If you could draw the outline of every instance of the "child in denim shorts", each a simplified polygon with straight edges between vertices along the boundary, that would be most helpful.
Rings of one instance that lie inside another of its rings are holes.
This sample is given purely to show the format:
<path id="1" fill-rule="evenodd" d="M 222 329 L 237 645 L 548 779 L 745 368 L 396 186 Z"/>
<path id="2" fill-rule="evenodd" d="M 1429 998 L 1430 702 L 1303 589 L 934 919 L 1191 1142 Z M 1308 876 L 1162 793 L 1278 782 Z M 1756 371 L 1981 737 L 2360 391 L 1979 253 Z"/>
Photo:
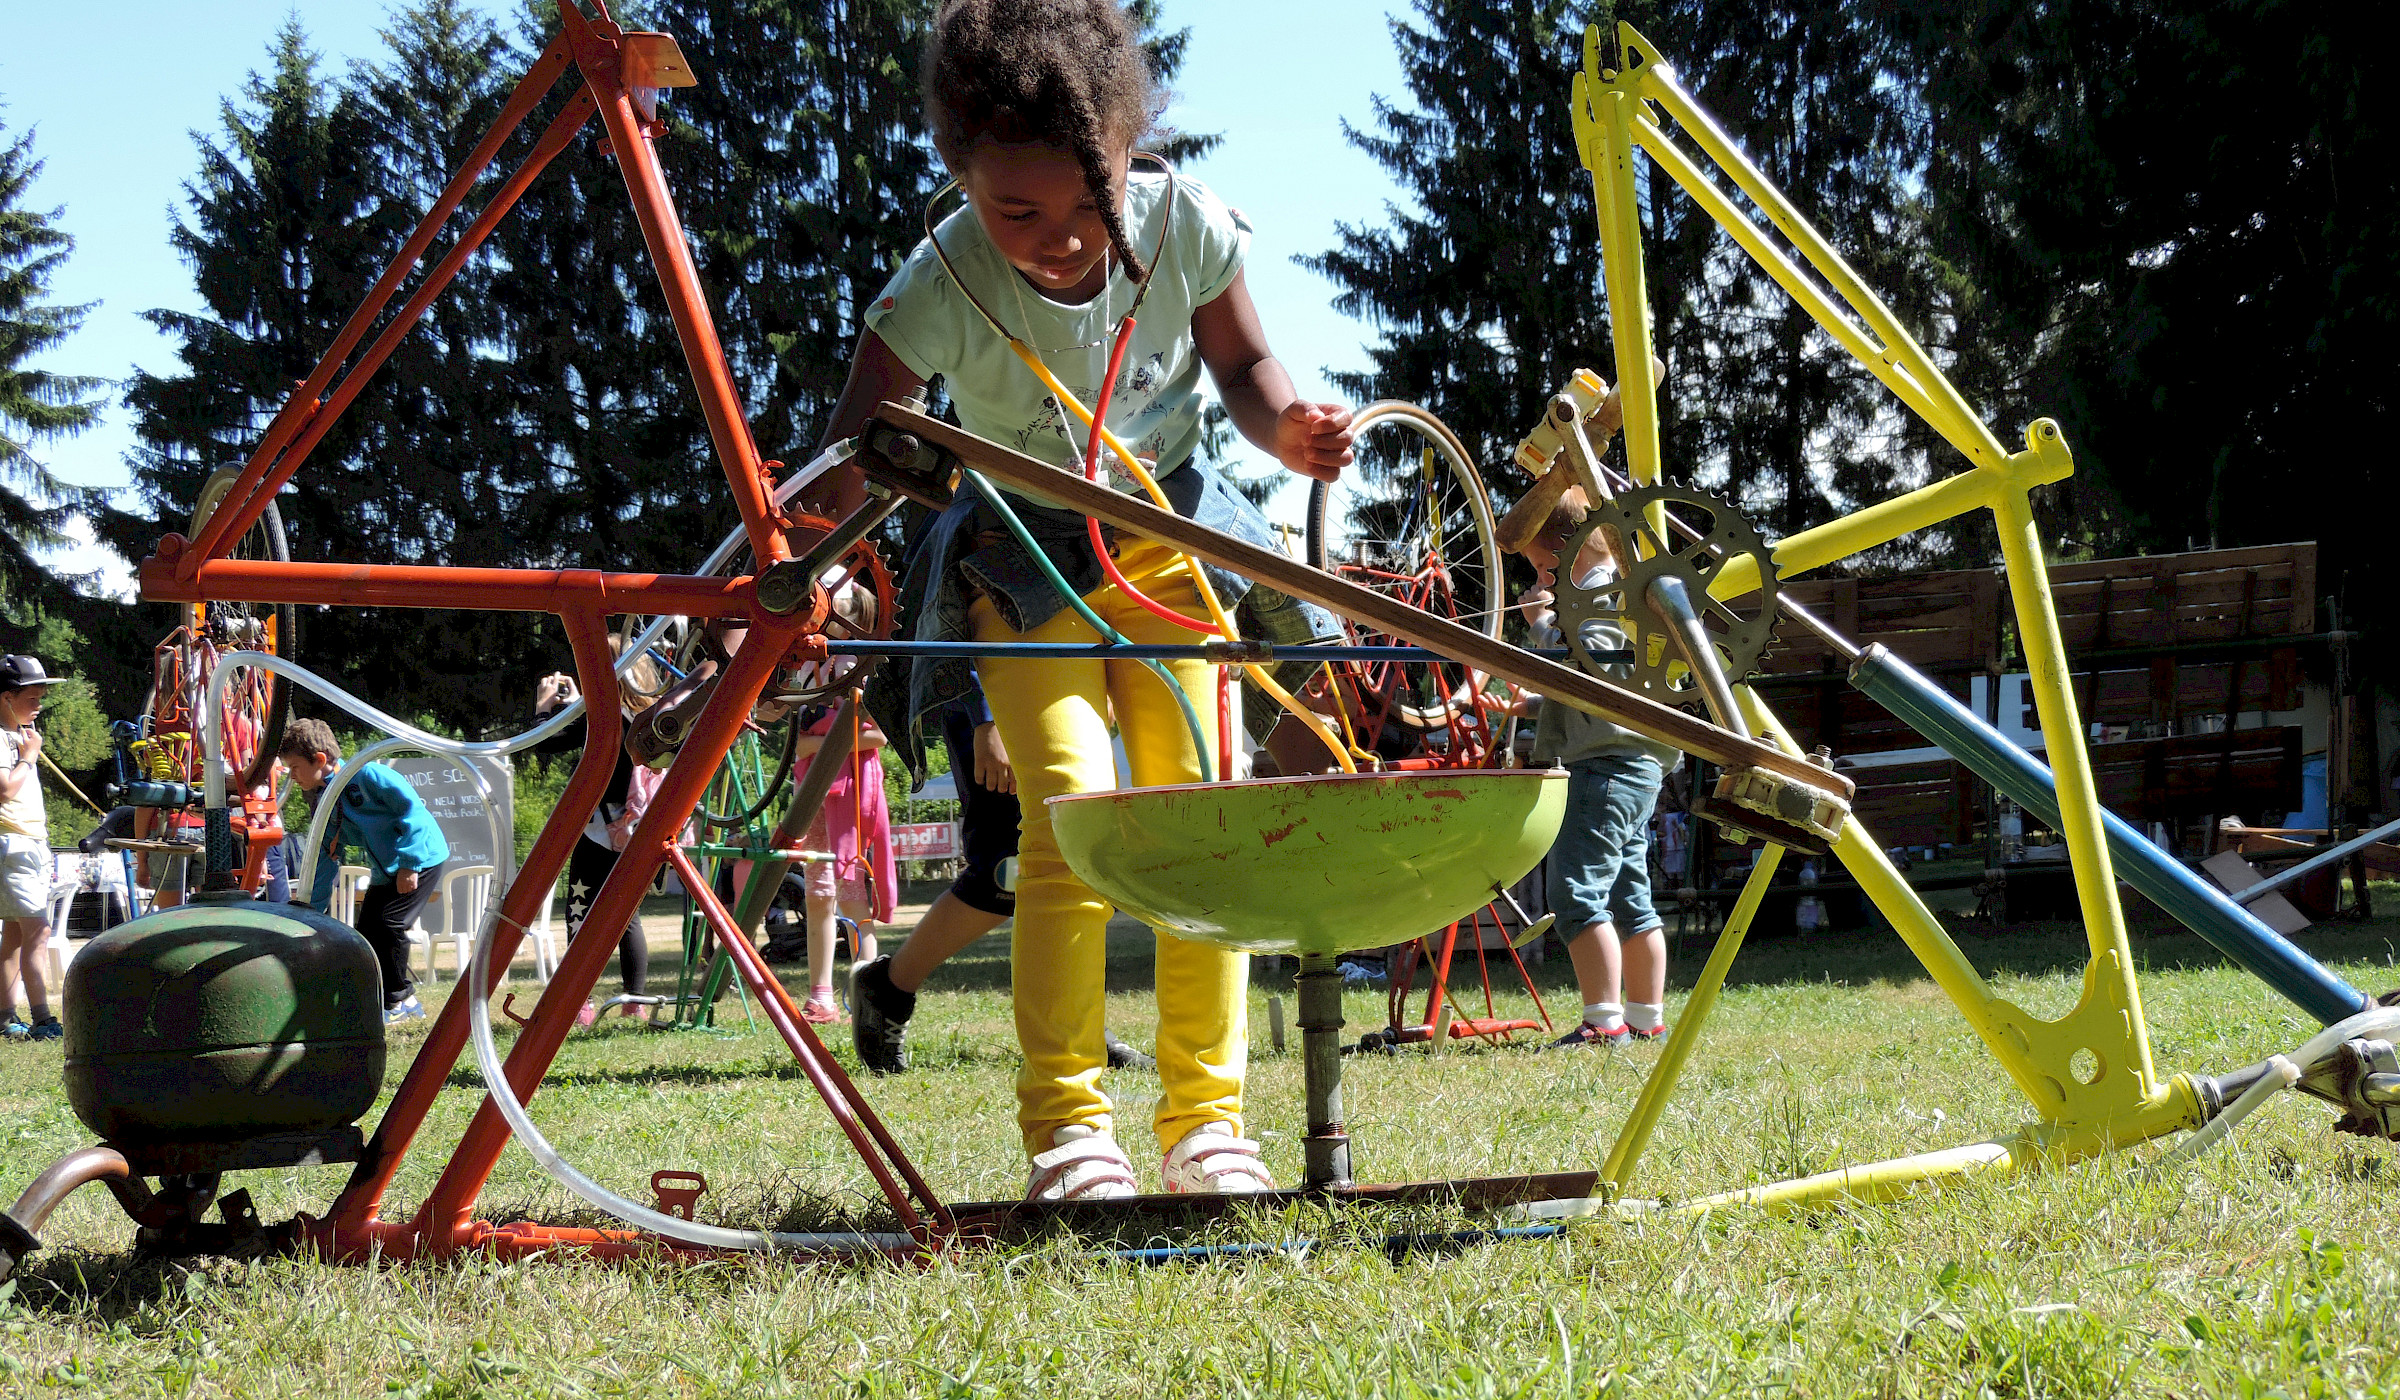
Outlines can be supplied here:
<path id="1" fill-rule="evenodd" d="M 1566 944 L 1585 1006 L 1580 1023 L 1550 1048 L 1609 1046 L 1662 1037 L 1666 951 L 1662 920 L 1652 907 L 1647 866 L 1648 827 L 1665 771 L 1682 758 L 1679 751 L 1596 716 L 1530 695 L 1517 707 L 1519 714 L 1539 710 L 1533 757 L 1568 769 L 1567 813 L 1548 859 L 1547 896 Z M 1555 613 L 1548 608 L 1560 553 L 1587 512 L 1580 490 L 1571 487 L 1542 529 L 1522 550 L 1537 569 L 1536 589 L 1520 601 L 1537 632 L 1555 632 Z M 1570 577 L 1587 589 L 1614 577 L 1614 562 L 1596 531 L 1571 567 Z M 1619 628 L 1590 621 L 1583 628 L 1587 650 L 1615 650 L 1627 644 Z"/>

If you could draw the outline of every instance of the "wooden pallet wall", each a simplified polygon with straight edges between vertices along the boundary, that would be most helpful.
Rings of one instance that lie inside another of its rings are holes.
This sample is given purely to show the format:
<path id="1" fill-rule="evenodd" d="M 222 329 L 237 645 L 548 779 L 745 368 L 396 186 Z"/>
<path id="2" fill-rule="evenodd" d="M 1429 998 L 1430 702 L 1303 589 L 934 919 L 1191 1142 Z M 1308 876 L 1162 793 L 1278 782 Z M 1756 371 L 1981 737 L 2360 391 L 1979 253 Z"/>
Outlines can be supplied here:
<path id="1" fill-rule="evenodd" d="M 2240 715 L 2300 709 L 2304 686 L 2301 640 L 2316 632 L 2317 546 L 2306 543 L 2055 564 L 2047 572 L 2074 675 L 2077 705 L 2086 724 L 2188 728 L 2197 715 L 2227 715 L 2227 733 L 2145 736 L 2092 746 L 2105 803 L 2130 820 L 2147 821 L 2283 809 L 2298 804 L 2298 730 L 2238 727 Z M 1965 703 L 1972 677 L 2020 669 L 2013 611 L 2001 570 L 1965 570 L 1854 580 L 1793 579 L 1785 589 L 1844 634 L 1865 643 L 1881 643 Z M 1923 738 L 1841 680 L 1839 660 L 1806 629 L 1786 620 L 1760 667 L 1759 687 L 1805 750 L 1822 745 L 1851 758 L 1925 747 Z M 1860 784 L 1855 809 L 1886 844 L 1921 846 L 1966 841 L 1984 818 L 1981 789 L 1959 764 L 1945 760 L 1845 769 Z"/>

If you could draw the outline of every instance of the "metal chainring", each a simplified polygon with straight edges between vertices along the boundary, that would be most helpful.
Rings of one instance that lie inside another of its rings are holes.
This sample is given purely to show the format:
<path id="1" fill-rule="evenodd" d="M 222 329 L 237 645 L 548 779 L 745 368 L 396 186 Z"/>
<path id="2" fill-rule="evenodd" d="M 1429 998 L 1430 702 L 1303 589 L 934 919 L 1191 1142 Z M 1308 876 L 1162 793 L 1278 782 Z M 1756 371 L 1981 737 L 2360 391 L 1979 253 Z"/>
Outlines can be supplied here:
<path id="1" fill-rule="evenodd" d="M 824 627 L 824 636 L 839 641 L 891 639 L 897 624 L 899 587 L 875 540 L 871 538 L 859 542 L 818 579 L 837 599 Z M 824 702 L 846 690 L 867 670 L 863 657 L 830 657 L 776 674 L 763 697 L 792 705 Z M 796 555 L 834 529 L 834 522 L 813 516 L 795 515 L 792 542 Z M 839 596 L 844 586 L 852 584 L 863 592 L 856 619 L 847 615 Z"/>
<path id="2" fill-rule="evenodd" d="M 898 585 L 874 538 L 858 542 L 819 578 L 820 584 L 837 595 L 845 584 L 855 584 L 865 594 L 857 621 L 837 609 L 828 617 L 822 633 L 832 640 L 888 640 L 897 625 Z M 816 704 L 841 694 L 861 672 L 859 657 L 832 657 L 778 670 L 762 692 L 761 702 L 788 705 Z M 678 674 L 688 673 L 711 652 L 700 625 L 681 627 L 673 645 L 673 662 Z M 831 520 L 795 513 L 787 539 L 797 555 L 835 528 Z M 745 544 L 716 569 L 716 577 L 732 577 L 754 572 L 753 555 Z"/>
<path id="3" fill-rule="evenodd" d="M 1701 612 L 1729 684 L 1737 684 L 1750 674 L 1773 638 L 1779 583 L 1767 541 L 1723 499 L 1697 489 L 1661 485 L 1638 488 L 1599 503 L 1562 552 L 1553 590 L 1558 621 L 1573 660 L 1583 670 L 1660 702 L 1706 713 L 1698 684 L 1645 599 L 1651 583 L 1665 574 L 1681 579 L 1693 600 L 1706 599 L 1709 584 L 1730 561 L 1745 557 L 1755 560 L 1760 587 L 1729 608 L 1711 604 Z M 1613 529 L 1636 560 L 1616 578 L 1586 588 L 1569 581 L 1571 565 L 1597 530 Z M 1618 629 L 1636 655 L 1631 664 L 1596 661 L 1583 633 L 1594 622 Z M 1652 505 L 1662 506 L 1699 530 L 1703 514 L 1708 522 L 1700 540 L 1685 540 L 1671 530 L 1662 538 L 1645 514 Z"/>

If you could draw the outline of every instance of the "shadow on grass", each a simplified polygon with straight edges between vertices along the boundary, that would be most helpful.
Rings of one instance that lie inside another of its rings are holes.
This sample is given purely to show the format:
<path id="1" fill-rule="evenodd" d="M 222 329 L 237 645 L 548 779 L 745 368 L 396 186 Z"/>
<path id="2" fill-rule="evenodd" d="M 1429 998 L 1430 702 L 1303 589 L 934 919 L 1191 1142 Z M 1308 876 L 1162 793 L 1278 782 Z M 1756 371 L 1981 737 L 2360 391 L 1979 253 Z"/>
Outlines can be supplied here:
<path id="1" fill-rule="evenodd" d="M 1858 930 L 1806 937 L 1787 935 L 1746 943 L 1728 980 L 1730 985 L 1771 985 L 1804 982 L 1856 987 L 1919 980 L 1926 976 L 1923 966 L 1891 930 Z M 1982 975 L 2052 976 L 2079 972 L 2090 956 L 2082 924 L 2069 921 L 1995 925 L 1952 916 L 1943 923 L 1968 960 Z M 2125 915 L 2137 972 L 2195 971 L 2234 966 L 2223 953 L 2144 901 L 2128 899 Z M 2400 949 L 2400 919 L 2384 918 L 2356 922 L 2336 921 L 2316 925 L 2291 940 L 2304 951 L 2327 964 L 2390 963 Z M 1690 986 L 1714 940 L 1686 939 L 1673 949 L 1677 986 Z M 2375 993 L 2400 982 L 2400 969 L 2394 969 L 2383 983 L 2361 989 Z"/>
<path id="2" fill-rule="evenodd" d="M 788 1175 L 780 1174 L 763 1179 L 739 1181 L 713 1188 L 699 1199 L 696 1216 L 701 1223 L 732 1229 L 796 1233 L 887 1232 L 899 1229 L 896 1214 L 880 1195 L 864 1191 L 830 1195 L 804 1187 Z M 478 1207 L 477 1218 L 496 1223 L 528 1222 L 561 1229 L 624 1230 L 626 1223 L 555 1188 L 538 1188 L 531 1193 L 492 1200 Z M 630 1193 L 639 1201 L 643 1192 Z"/>
<path id="3" fill-rule="evenodd" d="M 15 1306 L 28 1313 L 58 1320 L 88 1320 L 107 1325 L 123 1324 L 138 1335 L 172 1331 L 172 1314 L 204 1286 L 189 1281 L 202 1270 L 196 1262 L 136 1253 L 132 1247 L 132 1223 L 126 1221 L 124 1253 L 93 1253 L 78 1249 L 44 1250 L 22 1261 L 12 1276 Z"/>
<path id="4" fill-rule="evenodd" d="M 1859 929 L 1813 934 L 1755 934 L 1747 940 L 1728 979 L 1728 986 L 1750 987 L 1804 984 L 1862 987 L 1913 983 L 1928 978 L 1923 966 L 1891 929 Z M 2034 978 L 2077 974 L 2089 958 L 2080 924 L 2068 922 L 1985 923 L 1951 912 L 1937 916 L 1980 975 Z M 2194 971 L 2233 965 L 2223 954 L 2138 896 L 2127 896 L 2125 907 L 2137 968 L 2143 972 Z M 2291 941 L 2326 964 L 2393 963 L 2400 958 L 2400 916 L 2359 921 L 2335 920 L 2316 925 Z M 982 939 L 944 963 L 926 986 L 930 993 L 1007 994 L 1012 986 L 1008 935 L 1001 932 Z M 1111 924 L 1107 942 L 1107 984 L 1110 992 L 1146 995 L 1154 988 L 1154 941 L 1149 931 L 1121 918 Z M 1713 946 L 1714 936 L 1688 936 L 1671 941 L 1670 985 L 1688 991 Z M 1544 1000 L 1574 996 L 1574 977 L 1565 957 L 1554 948 L 1550 959 L 1527 969 Z M 1483 974 L 1463 947 L 1449 981 L 1460 995 L 1481 991 Z M 1504 952 L 1492 950 L 1487 967 L 1493 988 L 1514 990 L 1520 983 Z M 1292 968 L 1287 959 L 1280 973 L 1254 972 L 1260 986 L 1287 991 Z M 799 968 L 777 969 L 795 996 L 805 995 L 806 973 Z M 2360 988 L 2374 994 L 2400 984 L 2400 964 L 2385 979 Z M 480 1079 L 453 1074 L 452 1084 L 480 1087 Z M 887 953 L 900 944 L 896 929 L 883 942 Z M 1420 994 L 1430 979 L 1421 969 L 1416 979 Z"/>
<path id="5" fill-rule="evenodd" d="M 1929 980 L 1924 966 L 1892 930 L 1883 928 L 1801 934 L 1754 934 L 1746 940 L 1726 981 L 1729 987 L 1755 987 L 1806 984 L 1859 988 Z M 1952 914 L 1939 916 L 1954 942 L 1980 975 L 2036 978 L 2079 974 L 2090 956 L 2081 924 L 2053 921 L 1995 925 Z M 2383 964 L 2388 972 L 2359 978 L 2359 989 L 2372 995 L 2400 985 L 2400 916 L 2357 921 L 2335 920 L 2315 925 L 2291 941 L 2327 965 Z M 2236 966 L 2222 952 L 2143 900 L 2129 897 L 2125 906 L 2131 945 L 2138 973 L 2197 971 Z M 1684 936 L 1669 941 L 1670 987 L 1689 991 L 1715 944 L 1712 936 Z M 1574 996 L 1574 973 L 1555 946 L 1547 961 L 1526 967 L 1545 1000 Z M 1460 947 L 1449 980 L 1454 992 L 1480 991 L 1481 979 L 1471 949 Z M 1492 986 L 1514 990 L 1520 984 L 1503 951 L 1487 953 Z M 1137 968 L 1129 959 L 1121 982 L 1117 946 L 1112 938 L 1110 973 L 1111 988 L 1131 985 Z M 1415 980 L 1421 994 L 1429 975 L 1420 969 Z M 1288 985 L 1289 963 L 1278 983 Z"/>

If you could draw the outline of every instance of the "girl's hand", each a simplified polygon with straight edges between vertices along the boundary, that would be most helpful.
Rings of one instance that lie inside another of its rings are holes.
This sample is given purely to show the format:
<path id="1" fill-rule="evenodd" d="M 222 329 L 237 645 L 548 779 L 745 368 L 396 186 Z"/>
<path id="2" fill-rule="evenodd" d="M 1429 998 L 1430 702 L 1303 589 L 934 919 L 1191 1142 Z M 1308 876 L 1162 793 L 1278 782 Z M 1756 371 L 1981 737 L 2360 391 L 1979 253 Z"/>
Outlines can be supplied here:
<path id="1" fill-rule="evenodd" d="M 563 673 L 554 673 L 545 677 L 538 683 L 534 707 L 536 715 L 547 715 L 575 701 L 579 696 L 577 684 L 572 677 Z"/>
<path id="2" fill-rule="evenodd" d="M 996 792 L 1014 794 L 1017 790 L 1013 767 L 994 723 L 987 722 L 974 727 L 973 780 L 977 785 Z"/>
<path id="3" fill-rule="evenodd" d="M 1285 406 L 1274 423 L 1274 451 L 1283 465 L 1294 473 L 1329 483 L 1338 479 L 1342 469 L 1352 463 L 1352 415 L 1347 408 L 1337 404 L 1321 404 L 1296 399 Z"/>

